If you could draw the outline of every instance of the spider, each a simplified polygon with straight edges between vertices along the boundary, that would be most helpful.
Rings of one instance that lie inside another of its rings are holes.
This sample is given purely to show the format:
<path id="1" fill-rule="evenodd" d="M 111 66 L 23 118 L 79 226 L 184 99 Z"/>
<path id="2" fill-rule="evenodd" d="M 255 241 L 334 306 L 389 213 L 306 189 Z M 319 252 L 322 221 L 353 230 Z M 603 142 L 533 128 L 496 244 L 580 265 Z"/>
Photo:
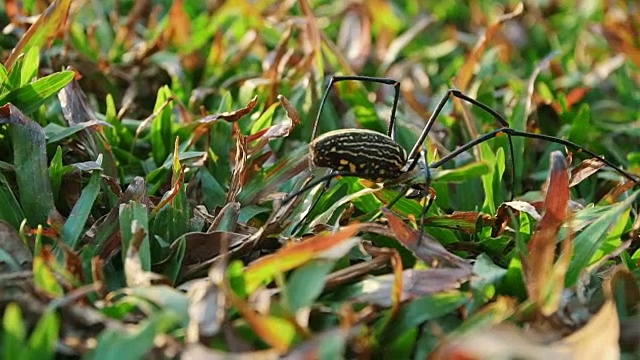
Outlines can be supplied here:
<path id="1" fill-rule="evenodd" d="M 567 140 L 548 135 L 531 133 L 510 128 L 505 118 L 487 105 L 468 96 L 456 89 L 449 89 L 438 103 L 408 155 L 402 146 L 396 142 L 396 112 L 399 100 L 400 82 L 394 79 L 363 76 L 332 76 L 323 95 L 313 127 L 311 139 L 309 146 L 311 163 L 316 167 L 322 167 L 332 169 L 329 174 L 309 183 L 300 190 L 284 198 L 285 203 L 316 186 L 325 182 L 325 190 L 333 178 L 340 176 L 351 176 L 366 179 L 389 186 L 404 185 L 403 190 L 386 206 L 390 208 L 412 188 L 422 194 L 429 189 L 431 181 L 431 170 L 439 167 L 475 146 L 501 135 L 507 135 L 511 162 L 511 189 L 514 189 L 515 175 L 515 163 L 512 137 L 534 138 L 563 145 L 571 150 L 584 153 L 604 163 L 634 183 L 638 183 L 638 178 L 620 168 L 610 161 L 579 145 Z M 333 85 L 342 81 L 355 81 L 379 83 L 394 86 L 394 96 L 388 128 L 386 134 L 371 130 L 354 128 L 334 130 L 317 136 L 319 122 L 323 107 Z M 435 162 L 429 165 L 423 152 L 423 144 L 442 109 L 451 97 L 456 97 L 482 109 L 493 117 L 498 124 L 498 128 L 466 143 Z M 433 200 L 433 196 L 429 196 L 428 201 L 424 203 L 421 218 L 421 230 L 424 223 L 424 217 Z M 310 209 L 314 208 L 320 198 L 318 196 Z M 293 233 L 302 223 L 304 219 L 294 227 Z"/>

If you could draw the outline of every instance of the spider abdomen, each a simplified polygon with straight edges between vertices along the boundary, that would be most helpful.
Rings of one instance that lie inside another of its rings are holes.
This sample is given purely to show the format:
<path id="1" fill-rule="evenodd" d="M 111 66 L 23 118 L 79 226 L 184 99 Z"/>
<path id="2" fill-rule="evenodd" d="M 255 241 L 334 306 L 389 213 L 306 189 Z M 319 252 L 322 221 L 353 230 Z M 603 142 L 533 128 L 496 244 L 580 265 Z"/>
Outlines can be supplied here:
<path id="1" fill-rule="evenodd" d="M 407 156 L 405 150 L 388 136 L 375 131 L 363 129 L 345 129 L 328 132 L 318 137 L 310 144 L 311 161 L 314 165 L 320 167 L 326 167 L 343 172 L 349 172 L 356 176 L 378 182 L 395 179 L 402 175 Z"/>

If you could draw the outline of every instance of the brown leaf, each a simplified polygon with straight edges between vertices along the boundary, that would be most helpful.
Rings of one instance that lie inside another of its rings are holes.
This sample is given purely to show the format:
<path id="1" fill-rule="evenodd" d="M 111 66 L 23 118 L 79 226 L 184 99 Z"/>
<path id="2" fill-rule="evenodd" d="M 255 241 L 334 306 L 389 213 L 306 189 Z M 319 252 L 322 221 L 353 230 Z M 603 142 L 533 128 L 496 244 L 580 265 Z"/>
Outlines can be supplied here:
<path id="1" fill-rule="evenodd" d="M 594 158 L 590 158 L 583 161 L 577 166 L 571 170 L 571 180 L 568 187 L 573 187 L 595 173 L 606 165 L 605 163 L 599 160 Z"/>
<path id="2" fill-rule="evenodd" d="M 471 269 L 469 262 L 449 252 L 435 239 L 425 233 L 422 234 L 422 239 L 419 239 L 419 231 L 414 230 L 407 225 L 401 220 L 391 211 L 382 207 L 382 212 L 387 219 L 395 237 L 399 242 L 413 252 L 419 258 L 429 265 L 434 266 L 441 264 L 446 264 L 450 266 L 467 269 Z"/>
<path id="3" fill-rule="evenodd" d="M 74 79 L 58 93 L 58 98 L 60 102 L 64 117 L 67 121 L 69 125 L 83 124 L 87 127 L 78 134 L 81 144 L 91 151 L 91 157 L 95 158 L 100 154 L 104 155 L 104 160 L 101 166 L 107 176 L 117 177 L 117 172 L 116 161 L 110 146 L 104 139 L 104 137 L 98 136 L 98 132 L 102 131 L 103 126 L 112 126 L 108 123 L 99 121 L 90 105 L 77 80 Z M 67 70 L 75 70 L 68 66 Z"/>
<path id="4" fill-rule="evenodd" d="M 518 327 L 508 324 L 502 324 L 492 327 L 487 327 L 468 332 L 460 337 L 449 341 L 439 348 L 429 359 L 436 360 L 458 359 L 462 360 L 499 359 L 519 359 L 536 360 L 559 359 L 569 359 L 567 352 L 560 349 L 537 343 L 529 337 Z"/>
<path id="5" fill-rule="evenodd" d="M 184 235 L 186 243 L 186 247 L 183 262 L 183 266 L 195 265 L 205 263 L 210 264 L 213 259 L 220 254 L 224 247 L 232 248 L 237 246 L 247 239 L 247 235 L 224 231 L 214 231 L 209 233 L 196 232 L 188 233 Z M 180 240 L 176 240 L 171 246 L 172 250 L 175 250 Z"/>
<path id="6" fill-rule="evenodd" d="M 366 252 L 375 257 L 384 257 L 389 261 L 393 270 L 393 281 L 390 288 L 391 292 L 390 296 L 391 304 L 391 317 L 395 316 L 399 310 L 404 288 L 402 260 L 397 250 L 389 248 L 379 248 L 363 244 L 363 246 Z"/>
<path id="7" fill-rule="evenodd" d="M 536 220 L 540 220 L 541 216 L 540 215 L 532 204 L 522 201 L 511 201 L 501 204 L 497 210 L 495 221 L 492 231 L 492 237 L 497 237 L 501 235 L 510 222 L 512 214 L 517 215 L 518 212 L 524 212 L 528 214 Z"/>
<path id="8" fill-rule="evenodd" d="M 555 150 L 551 155 L 551 167 L 549 177 L 549 184 L 544 204 L 545 211 L 533 234 L 528 246 L 528 257 L 525 262 L 525 270 L 527 289 L 531 300 L 542 306 L 547 296 L 545 289 L 552 275 L 557 238 L 560 228 L 564 222 L 567 214 L 567 206 L 569 202 L 569 180 L 567 170 L 567 164 L 561 152 Z"/>
<path id="9" fill-rule="evenodd" d="M 635 182 L 626 180 L 625 182 L 618 185 L 609 191 L 601 200 L 600 204 L 614 204 L 618 199 L 621 196 L 626 192 L 631 189 L 637 185 Z M 635 239 L 637 237 L 629 237 Z"/>
<path id="10" fill-rule="evenodd" d="M 236 137 L 236 152 L 235 163 L 232 172 L 228 192 L 227 191 L 226 203 L 237 202 L 237 197 L 244 187 L 246 180 L 246 176 L 248 151 L 247 138 L 241 134 L 238 128 L 234 126 L 234 130 Z"/>
<path id="11" fill-rule="evenodd" d="M 224 120 L 228 122 L 235 122 L 244 116 L 252 112 L 256 106 L 258 101 L 258 98 L 256 94 L 251 100 L 245 107 L 229 112 L 225 112 L 218 114 L 206 116 L 196 121 L 197 125 L 193 133 L 193 137 L 191 138 L 190 145 L 194 145 L 199 140 L 201 136 L 205 134 L 209 131 L 209 127 L 214 123 L 219 120 Z"/>
<path id="12" fill-rule="evenodd" d="M 472 274 L 469 270 L 460 268 L 433 268 L 429 269 L 407 269 L 402 272 L 402 283 L 405 284 L 400 295 L 399 302 L 404 302 L 424 296 L 431 295 L 460 288 L 462 284 L 471 278 Z M 357 296 L 356 300 L 385 307 L 393 306 L 394 302 L 393 297 L 394 287 L 398 285 L 397 275 L 391 274 L 384 275 L 367 278 L 360 283 L 363 290 L 361 294 Z"/>
<path id="13" fill-rule="evenodd" d="M 287 115 L 286 120 L 279 124 L 273 125 L 254 134 L 249 135 L 247 138 L 248 143 L 258 140 L 258 143 L 252 145 L 248 154 L 252 155 L 263 149 L 268 143 L 270 141 L 277 138 L 287 137 L 290 133 L 292 129 L 300 123 L 300 118 L 297 112 L 291 103 L 282 95 L 278 95 L 278 99 L 285 110 Z"/>
<path id="14" fill-rule="evenodd" d="M 332 273 L 325 279 L 325 289 L 329 290 L 338 288 L 361 277 L 369 275 L 375 271 L 383 269 L 387 267 L 389 263 L 388 259 L 384 257 L 374 257 L 373 259 L 355 264 Z"/>

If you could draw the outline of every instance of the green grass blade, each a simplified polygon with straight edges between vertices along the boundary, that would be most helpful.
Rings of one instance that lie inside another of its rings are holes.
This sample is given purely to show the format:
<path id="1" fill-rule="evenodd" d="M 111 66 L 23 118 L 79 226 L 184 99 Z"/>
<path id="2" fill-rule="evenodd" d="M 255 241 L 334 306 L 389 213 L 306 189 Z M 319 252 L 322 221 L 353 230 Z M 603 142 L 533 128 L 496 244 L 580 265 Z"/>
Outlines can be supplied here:
<path id="1" fill-rule="evenodd" d="M 41 126 L 26 116 L 14 106 L 10 104 L 0 108 L 0 123 L 10 123 L 9 132 L 12 140 L 14 156 L 14 164 L 16 172 L 16 178 L 19 190 L 19 196 L 23 211 L 26 216 L 30 226 L 35 227 L 39 224 L 46 224 L 49 214 L 54 208 L 54 200 L 48 171 L 45 135 Z"/>
<path id="2" fill-rule="evenodd" d="M 88 184 L 83 190 L 81 196 L 74 206 L 70 214 L 61 231 L 62 240 L 71 248 L 75 248 L 81 235 L 82 234 L 89 215 L 100 190 L 100 181 L 101 171 L 94 170 Z"/>
<path id="3" fill-rule="evenodd" d="M 24 113 L 29 114 L 35 111 L 51 97 L 56 94 L 70 82 L 75 77 L 75 72 L 71 71 L 62 71 L 39 79 L 25 86 L 12 90 L 0 99 L 0 104 L 12 103 Z"/>

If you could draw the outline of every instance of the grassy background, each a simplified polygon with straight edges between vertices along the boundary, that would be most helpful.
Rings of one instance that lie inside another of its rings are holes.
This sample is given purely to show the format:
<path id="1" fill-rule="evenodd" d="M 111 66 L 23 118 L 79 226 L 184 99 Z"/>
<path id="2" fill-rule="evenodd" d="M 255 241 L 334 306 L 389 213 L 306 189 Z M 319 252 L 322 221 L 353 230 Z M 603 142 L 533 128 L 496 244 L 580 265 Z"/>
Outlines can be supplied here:
<path id="1" fill-rule="evenodd" d="M 629 173 L 638 172 L 640 157 L 637 151 L 640 92 L 640 11 L 633 2 L 557 1 L 396 2 L 258 1 L 249 3 L 177 1 L 30 1 L 0 4 L 2 63 L 0 69 L 0 306 L 3 316 L 1 350 L 5 358 L 52 358 L 56 356 L 120 359 L 222 356 L 273 358 L 284 354 L 291 358 L 531 358 L 631 359 L 639 356 L 638 223 L 634 182 L 577 150 L 541 140 L 513 138 L 515 153 L 510 153 L 506 136 L 498 136 L 432 171 L 435 201 L 426 218 L 424 231 L 418 231 L 423 199 L 402 199 L 390 210 L 383 208 L 399 191 L 355 178 L 341 177 L 324 194 L 316 188 L 283 205 L 282 198 L 301 187 L 311 173 L 321 177 L 327 169 L 310 169 L 307 146 L 328 76 L 356 74 L 396 79 L 401 82 L 396 141 L 409 152 L 446 89 L 456 88 L 503 114 L 512 129 L 564 138 L 601 155 Z M 373 83 L 341 82 L 334 87 L 320 115 L 320 133 L 344 127 L 387 131 L 394 88 Z M 495 118 L 464 102 L 452 99 L 444 108 L 425 145 L 429 164 L 496 127 Z"/>

